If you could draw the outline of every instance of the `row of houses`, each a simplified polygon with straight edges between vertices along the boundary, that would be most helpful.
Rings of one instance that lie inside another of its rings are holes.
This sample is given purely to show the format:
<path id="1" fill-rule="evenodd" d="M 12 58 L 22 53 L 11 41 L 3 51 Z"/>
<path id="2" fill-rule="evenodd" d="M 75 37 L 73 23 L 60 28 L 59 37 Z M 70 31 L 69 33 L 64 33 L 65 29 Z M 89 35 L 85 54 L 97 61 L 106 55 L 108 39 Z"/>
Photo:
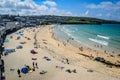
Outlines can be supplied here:
<path id="1" fill-rule="evenodd" d="M 9 32 L 19 29 L 22 27 L 20 23 L 18 22 L 1 22 L 0 27 L 0 80 L 5 80 L 4 69 L 4 62 L 1 58 L 3 50 L 4 50 L 3 43 L 6 36 Z"/>
<path id="2" fill-rule="evenodd" d="M 28 17 L 20 16 L 6 15 L 0 15 L 0 80 L 5 80 L 4 71 L 4 61 L 1 59 L 2 53 L 4 49 L 3 45 L 6 35 L 10 33 L 15 31 L 24 27 L 36 26 L 36 20 L 38 19 L 34 18 L 31 18 L 29 15 Z"/>
<path id="3" fill-rule="evenodd" d="M 36 18 L 31 18 L 30 16 L 26 16 L 25 18 L 25 16 L 13 15 L 0 15 L 0 47 L 2 45 L 4 38 L 2 38 L 6 36 L 5 35 L 11 31 L 13 31 L 19 29 L 23 27 L 34 26 L 36 26 Z"/>
<path id="4" fill-rule="evenodd" d="M 2 52 L 4 48 L 3 47 L 3 42 L 5 38 L 6 31 L 5 30 L 5 26 L 4 25 L 6 24 L 1 23 L 0 26 L 0 80 L 4 80 L 5 79 L 4 72 L 4 62 L 1 58 Z"/>
<path id="5" fill-rule="evenodd" d="M 6 33 L 15 29 L 18 29 L 22 27 L 22 25 L 21 27 L 22 23 L 20 24 L 19 22 L 1 22 L 0 27 L 0 46 L 3 40 L 3 36 L 4 38 L 5 34 L 8 34 Z"/>

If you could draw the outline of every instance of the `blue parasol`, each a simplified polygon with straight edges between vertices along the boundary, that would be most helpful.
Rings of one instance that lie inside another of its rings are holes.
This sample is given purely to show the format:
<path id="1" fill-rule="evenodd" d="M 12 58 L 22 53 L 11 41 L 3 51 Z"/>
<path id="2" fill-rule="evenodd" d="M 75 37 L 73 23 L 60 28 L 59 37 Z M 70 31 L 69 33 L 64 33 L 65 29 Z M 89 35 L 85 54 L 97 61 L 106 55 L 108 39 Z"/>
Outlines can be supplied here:
<path id="1" fill-rule="evenodd" d="M 29 69 L 27 67 L 23 67 L 21 70 L 21 72 L 25 74 L 28 73 Z"/>

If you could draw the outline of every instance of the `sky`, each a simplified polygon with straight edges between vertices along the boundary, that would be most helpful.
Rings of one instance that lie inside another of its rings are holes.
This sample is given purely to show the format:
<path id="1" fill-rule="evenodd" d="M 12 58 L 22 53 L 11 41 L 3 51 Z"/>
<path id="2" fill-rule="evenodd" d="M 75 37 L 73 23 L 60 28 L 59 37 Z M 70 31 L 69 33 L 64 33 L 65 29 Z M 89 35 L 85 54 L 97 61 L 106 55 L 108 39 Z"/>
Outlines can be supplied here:
<path id="1" fill-rule="evenodd" d="M 87 17 L 102 18 L 100 19 L 115 20 L 120 21 L 120 0 L 0 0 L 0 14 L 11 14 L 28 15 L 51 15 L 68 16 L 72 16 Z"/>

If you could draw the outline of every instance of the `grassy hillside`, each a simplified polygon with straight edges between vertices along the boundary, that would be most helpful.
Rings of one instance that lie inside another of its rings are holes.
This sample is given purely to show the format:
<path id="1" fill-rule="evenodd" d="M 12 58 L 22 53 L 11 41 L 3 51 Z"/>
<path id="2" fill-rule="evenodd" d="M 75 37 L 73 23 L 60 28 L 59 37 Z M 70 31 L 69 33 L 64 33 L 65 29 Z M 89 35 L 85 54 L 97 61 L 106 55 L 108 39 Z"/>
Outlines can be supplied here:
<path id="1" fill-rule="evenodd" d="M 49 23 L 55 23 L 68 24 L 120 24 L 120 22 L 118 21 L 106 20 L 94 18 L 86 17 L 79 17 L 65 16 L 58 16 L 50 15 L 46 15 L 44 16 L 39 16 L 41 20 L 44 19 L 44 22 L 49 22 L 47 23 L 51 22 Z"/>

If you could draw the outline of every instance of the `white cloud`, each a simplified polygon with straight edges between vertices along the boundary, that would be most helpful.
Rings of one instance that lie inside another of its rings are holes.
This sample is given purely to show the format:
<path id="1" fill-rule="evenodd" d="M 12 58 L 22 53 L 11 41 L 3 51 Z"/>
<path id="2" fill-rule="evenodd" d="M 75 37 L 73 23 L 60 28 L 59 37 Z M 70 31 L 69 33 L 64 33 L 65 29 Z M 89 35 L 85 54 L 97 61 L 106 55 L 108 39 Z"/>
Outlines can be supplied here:
<path id="1" fill-rule="evenodd" d="M 104 16 L 100 13 L 96 15 L 100 17 L 102 16 Z"/>
<path id="2" fill-rule="evenodd" d="M 84 12 L 78 15 L 78 16 L 83 17 L 90 17 L 91 15 L 89 10 L 88 10 Z"/>
<path id="3" fill-rule="evenodd" d="M 98 4 L 90 4 L 86 7 L 93 9 L 99 9 L 112 10 L 120 10 L 120 1 L 119 1 L 115 3 L 109 2 L 101 2 L 101 3 L 97 5 Z"/>
<path id="4" fill-rule="evenodd" d="M 50 1 L 47 0 L 41 3 L 43 4 L 40 5 L 36 4 L 33 0 L 23 0 L 25 1 L 17 0 L 0 0 L 0 14 L 13 14 L 28 15 L 72 15 L 72 13 L 71 12 L 57 9 L 57 5 L 54 1 L 48 0 Z"/>
<path id="5" fill-rule="evenodd" d="M 89 10 L 88 9 L 85 13 L 85 15 L 88 15 L 89 14 Z"/>
<path id="6" fill-rule="evenodd" d="M 100 18 L 108 19 L 115 20 L 119 20 L 120 22 L 120 1 L 118 1 L 115 3 L 109 1 L 107 2 L 102 2 L 99 4 L 89 4 L 87 5 L 87 9 L 91 9 L 90 10 L 92 14 L 92 10 L 93 12 L 92 16 Z"/>
<path id="7" fill-rule="evenodd" d="M 56 6 L 58 5 L 54 2 L 52 1 L 46 1 L 44 2 L 43 3 L 43 4 L 48 5 L 52 7 Z"/>
<path id="8" fill-rule="evenodd" d="M 0 4 L 1 6 L 0 7 L 3 8 L 28 8 L 28 7 L 30 8 L 33 7 L 28 4 L 30 3 L 26 4 L 26 2 L 20 2 L 20 0 L 1 0 Z"/>
<path id="9" fill-rule="evenodd" d="M 37 9 L 36 7 L 36 10 L 44 11 L 48 10 L 48 7 L 44 5 L 40 5 Z"/>

